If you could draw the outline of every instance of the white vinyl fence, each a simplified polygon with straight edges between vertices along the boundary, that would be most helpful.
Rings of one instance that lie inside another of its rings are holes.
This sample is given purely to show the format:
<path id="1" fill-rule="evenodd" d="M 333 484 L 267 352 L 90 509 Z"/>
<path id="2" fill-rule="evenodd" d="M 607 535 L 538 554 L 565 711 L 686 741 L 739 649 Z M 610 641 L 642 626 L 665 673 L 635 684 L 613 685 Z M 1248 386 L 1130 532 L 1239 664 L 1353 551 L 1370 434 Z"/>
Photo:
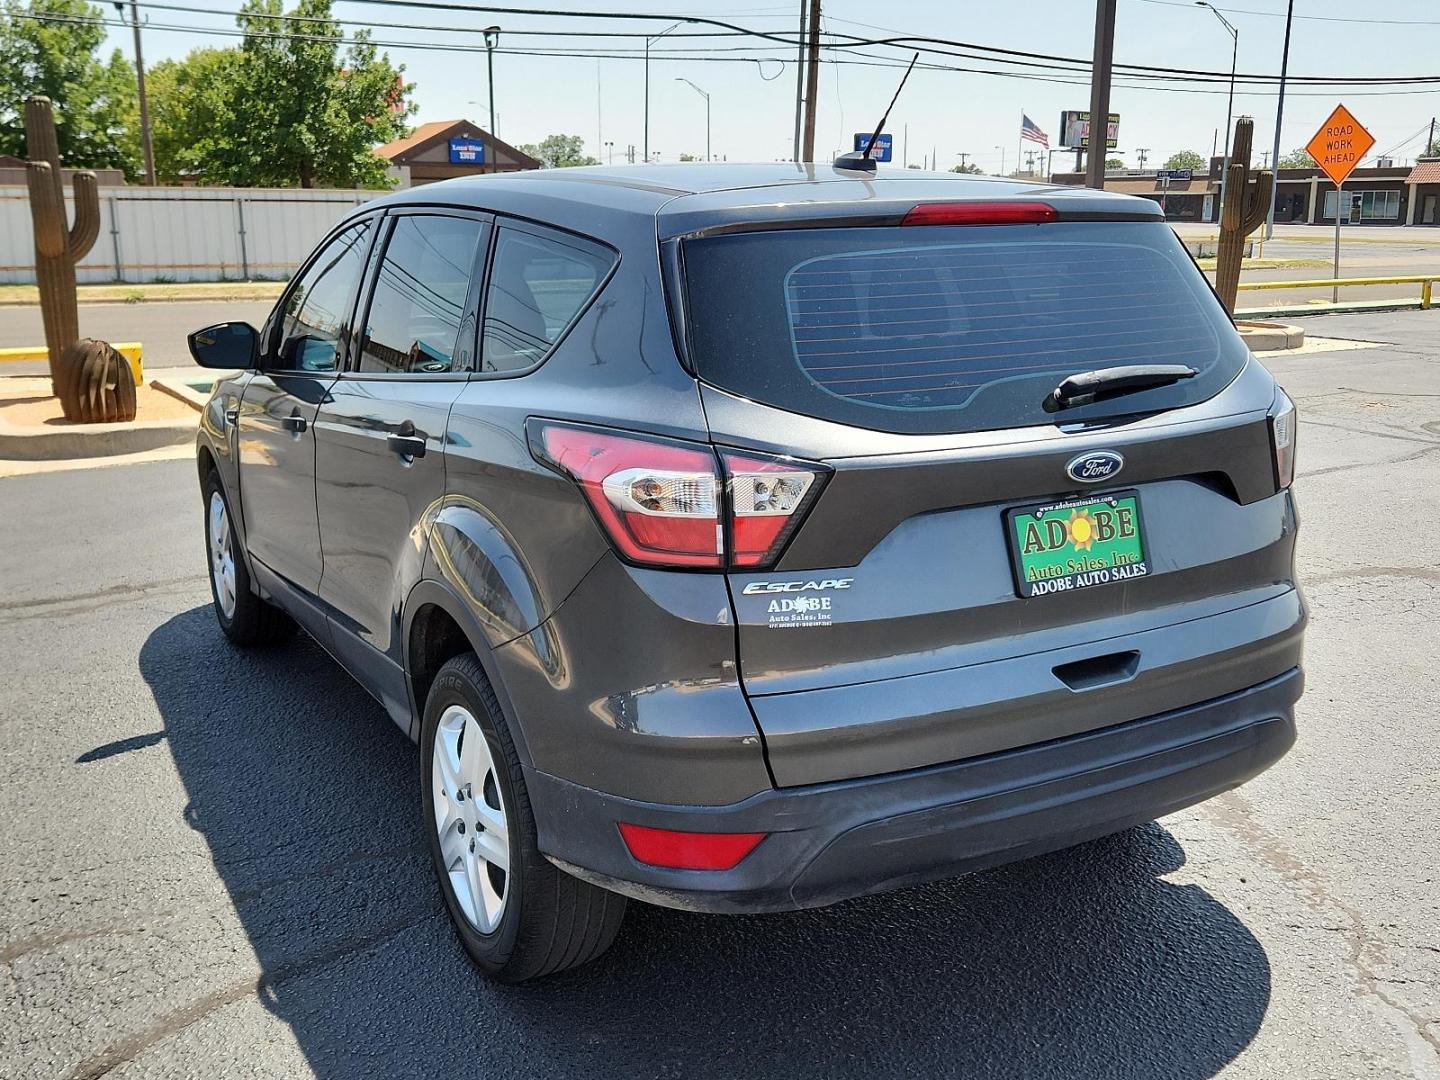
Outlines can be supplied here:
<path id="1" fill-rule="evenodd" d="M 81 283 L 284 279 L 346 212 L 383 192 L 368 190 L 327 190 L 125 186 L 100 188 L 101 228 L 95 244 L 76 269 Z M 0 187 L 0 283 L 34 283 L 33 232 L 26 191 L 23 187 Z M 67 207 L 73 218 L 67 183 Z"/>

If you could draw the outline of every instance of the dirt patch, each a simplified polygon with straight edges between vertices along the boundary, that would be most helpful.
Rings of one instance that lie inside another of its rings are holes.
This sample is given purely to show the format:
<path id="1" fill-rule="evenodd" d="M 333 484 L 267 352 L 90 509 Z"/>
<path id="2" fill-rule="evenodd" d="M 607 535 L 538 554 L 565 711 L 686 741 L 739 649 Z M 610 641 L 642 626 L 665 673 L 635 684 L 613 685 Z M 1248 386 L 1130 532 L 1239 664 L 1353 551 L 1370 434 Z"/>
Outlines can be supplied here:
<path id="1" fill-rule="evenodd" d="M 89 426 L 64 420 L 59 399 L 31 391 L 14 395 L 0 394 L 0 421 L 18 428 L 83 428 Z M 198 419 L 198 412 L 192 405 L 147 384 L 137 388 L 137 421 Z"/>

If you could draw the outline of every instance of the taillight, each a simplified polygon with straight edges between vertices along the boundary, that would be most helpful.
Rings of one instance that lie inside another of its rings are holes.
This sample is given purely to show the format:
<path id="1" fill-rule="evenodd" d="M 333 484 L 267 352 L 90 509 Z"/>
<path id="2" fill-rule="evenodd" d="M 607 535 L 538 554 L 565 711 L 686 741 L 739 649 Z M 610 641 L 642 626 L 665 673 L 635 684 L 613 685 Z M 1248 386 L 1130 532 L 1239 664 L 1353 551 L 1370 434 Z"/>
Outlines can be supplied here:
<path id="1" fill-rule="evenodd" d="M 1048 204 L 1033 202 L 965 202 L 961 203 L 933 203 L 917 205 L 902 218 L 901 226 L 928 225 L 987 225 L 1048 223 L 1057 220 L 1057 211 Z"/>
<path id="2" fill-rule="evenodd" d="M 1275 475 L 1278 488 L 1283 490 L 1292 484 L 1294 476 L 1297 429 L 1297 412 L 1293 402 L 1283 390 L 1278 389 L 1268 417 L 1275 469 Z"/>
<path id="3" fill-rule="evenodd" d="M 826 475 L 817 468 L 782 459 L 768 458 L 722 450 L 721 456 L 726 476 L 731 521 L 730 564 L 736 567 L 754 568 L 769 565 L 776 559 L 812 504 Z"/>
<path id="4" fill-rule="evenodd" d="M 575 480 L 613 543 L 627 559 L 640 564 L 717 568 L 723 565 L 723 534 L 720 523 L 720 487 L 715 456 L 708 447 L 692 446 L 648 436 L 642 437 L 590 428 L 541 422 L 530 431 L 532 449 L 541 459 Z"/>
<path id="5" fill-rule="evenodd" d="M 773 564 L 818 495 L 828 471 L 823 467 L 755 453 L 722 450 L 718 458 L 710 447 L 653 436 L 532 419 L 526 429 L 535 458 L 576 481 L 607 536 L 626 560 L 642 565 L 716 569 L 728 565 L 753 569 Z"/>
<path id="6" fill-rule="evenodd" d="M 747 857 L 767 834 L 763 833 L 706 833 L 661 829 L 621 822 L 618 827 L 627 848 L 633 857 L 643 863 L 668 868 L 698 870 L 729 870 Z"/>

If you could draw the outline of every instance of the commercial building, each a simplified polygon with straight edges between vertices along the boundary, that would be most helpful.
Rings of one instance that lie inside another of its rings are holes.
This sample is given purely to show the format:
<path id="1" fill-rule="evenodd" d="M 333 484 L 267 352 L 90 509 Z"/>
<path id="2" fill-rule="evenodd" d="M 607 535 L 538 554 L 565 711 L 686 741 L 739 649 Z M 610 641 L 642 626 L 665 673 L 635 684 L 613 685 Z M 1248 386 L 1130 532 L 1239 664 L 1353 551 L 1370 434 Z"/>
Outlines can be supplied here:
<path id="1" fill-rule="evenodd" d="M 1356 168 L 1344 185 L 1339 208 L 1343 220 L 1372 225 L 1440 226 L 1440 157 L 1421 157 L 1414 166 L 1387 164 Z M 1208 176 L 1197 173 L 1191 179 L 1174 179 L 1158 173 L 1125 172 L 1108 174 L 1105 183 L 1106 190 L 1146 197 L 1165 206 L 1167 220 L 1218 222 L 1222 157 L 1214 157 Z M 1318 167 L 1297 169 L 1280 169 L 1277 180 L 1276 223 L 1333 224 L 1337 210 L 1337 189 Z M 1079 173 L 1056 173 L 1051 178 L 1055 184 L 1082 185 L 1085 177 Z"/>
<path id="2" fill-rule="evenodd" d="M 541 168 L 540 162 L 466 120 L 458 119 L 421 124 L 411 135 L 377 148 L 377 153 L 388 160 L 402 186 L 415 186 L 444 179 L 490 172 L 511 172 Z"/>

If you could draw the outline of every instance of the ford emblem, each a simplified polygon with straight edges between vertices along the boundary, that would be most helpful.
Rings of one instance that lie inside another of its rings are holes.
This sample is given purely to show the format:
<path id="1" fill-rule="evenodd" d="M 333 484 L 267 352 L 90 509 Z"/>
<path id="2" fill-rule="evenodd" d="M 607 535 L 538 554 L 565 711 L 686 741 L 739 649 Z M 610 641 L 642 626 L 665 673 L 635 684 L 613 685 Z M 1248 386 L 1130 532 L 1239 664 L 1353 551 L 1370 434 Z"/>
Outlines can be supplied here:
<path id="1" fill-rule="evenodd" d="M 1124 459 L 1119 453 L 1110 451 L 1096 451 L 1080 455 L 1072 459 L 1066 466 L 1066 472 L 1073 480 L 1083 483 L 1095 483 L 1114 478 L 1124 466 Z"/>

